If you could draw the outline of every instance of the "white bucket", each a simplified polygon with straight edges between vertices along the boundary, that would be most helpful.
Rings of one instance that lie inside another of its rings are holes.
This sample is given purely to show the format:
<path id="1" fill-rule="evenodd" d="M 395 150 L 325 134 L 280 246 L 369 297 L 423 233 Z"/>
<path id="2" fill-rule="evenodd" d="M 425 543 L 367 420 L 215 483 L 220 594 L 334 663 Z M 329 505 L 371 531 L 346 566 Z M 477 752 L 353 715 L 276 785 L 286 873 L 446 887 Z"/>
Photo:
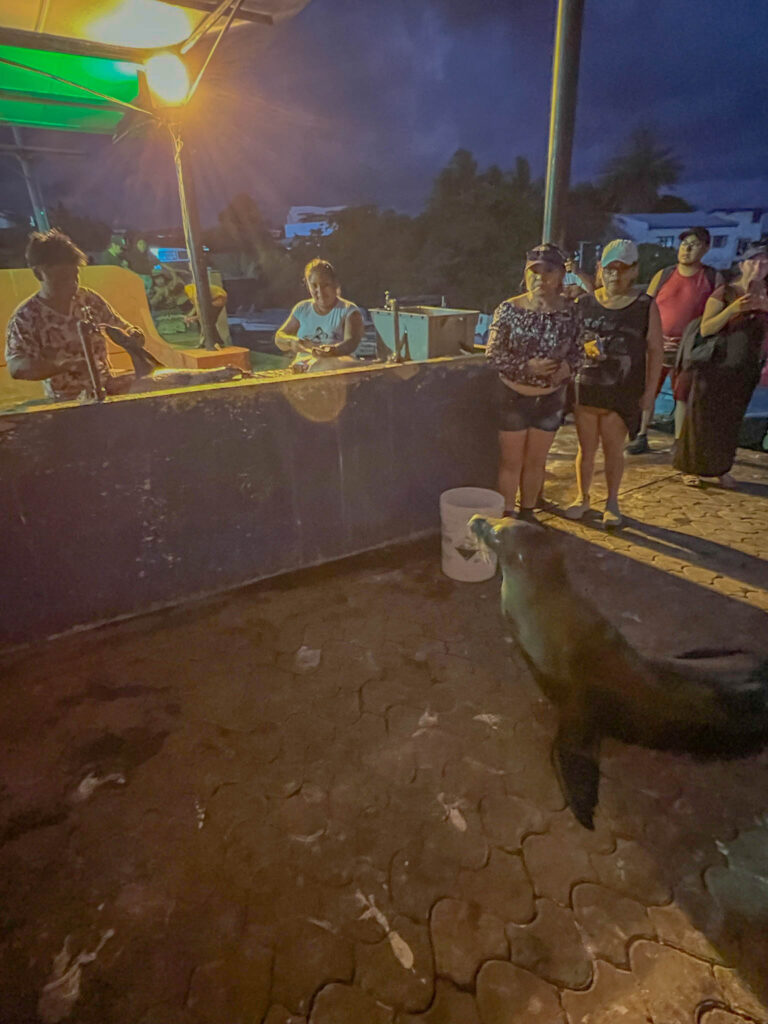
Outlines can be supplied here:
<path id="1" fill-rule="evenodd" d="M 469 519 L 476 514 L 497 518 L 502 516 L 504 508 L 504 497 L 499 493 L 491 489 L 472 487 L 461 487 L 442 492 L 440 499 L 442 530 L 442 572 L 452 579 L 463 582 L 479 582 L 491 579 L 496 570 L 496 553 L 481 549 L 478 541 L 468 529 Z"/>

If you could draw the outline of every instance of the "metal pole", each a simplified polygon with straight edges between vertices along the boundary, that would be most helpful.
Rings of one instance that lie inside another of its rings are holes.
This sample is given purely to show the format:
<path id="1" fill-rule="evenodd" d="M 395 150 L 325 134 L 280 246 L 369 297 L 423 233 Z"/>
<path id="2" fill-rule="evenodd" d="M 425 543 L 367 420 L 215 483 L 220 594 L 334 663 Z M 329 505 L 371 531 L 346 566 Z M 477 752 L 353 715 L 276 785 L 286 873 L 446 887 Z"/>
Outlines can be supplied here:
<path id="1" fill-rule="evenodd" d="M 564 214 L 570 175 L 584 7 L 585 0 L 559 0 L 553 62 L 550 125 L 543 228 L 543 241 L 562 244 L 564 237 Z"/>
<path id="2" fill-rule="evenodd" d="M 20 129 L 14 126 L 12 130 L 14 142 L 17 149 L 13 152 L 19 162 L 26 185 L 33 213 L 34 221 L 38 231 L 44 233 L 51 229 L 41 192 L 38 185 L 32 162 L 25 153 L 23 147 L 23 141 Z"/>
<path id="3" fill-rule="evenodd" d="M 180 125 L 176 122 L 168 125 L 173 143 L 175 163 L 185 239 L 196 295 L 196 306 L 200 318 L 201 332 L 199 347 L 213 350 L 224 345 L 216 325 L 217 314 L 212 302 L 206 262 L 202 244 L 199 216 L 193 176 L 188 152 L 181 135 Z"/>

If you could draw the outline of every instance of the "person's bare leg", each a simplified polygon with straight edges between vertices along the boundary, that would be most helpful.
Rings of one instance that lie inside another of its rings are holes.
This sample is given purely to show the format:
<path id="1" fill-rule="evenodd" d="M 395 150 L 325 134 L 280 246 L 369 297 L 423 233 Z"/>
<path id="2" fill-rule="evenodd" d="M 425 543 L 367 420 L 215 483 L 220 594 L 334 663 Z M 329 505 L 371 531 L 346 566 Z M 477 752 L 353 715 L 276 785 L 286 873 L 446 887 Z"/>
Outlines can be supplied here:
<path id="1" fill-rule="evenodd" d="M 600 417 L 599 428 L 605 462 L 605 471 L 608 494 L 606 502 L 606 509 L 619 516 L 618 494 L 624 470 L 624 449 L 627 433 L 626 425 L 618 413 L 610 412 Z"/>
<path id="2" fill-rule="evenodd" d="M 576 505 L 588 505 L 596 455 L 599 442 L 599 416 L 587 407 L 577 405 L 574 410 L 574 417 L 579 443 L 575 463 L 578 491 Z"/>
<path id="3" fill-rule="evenodd" d="M 526 431 L 499 431 L 500 457 L 498 480 L 498 490 L 504 497 L 506 510 L 514 510 L 522 471 L 526 437 Z"/>
<path id="4" fill-rule="evenodd" d="M 675 404 L 674 415 L 674 436 L 676 441 L 681 437 L 683 425 L 685 419 L 687 407 L 687 402 L 677 400 Z"/>
<path id="5" fill-rule="evenodd" d="M 530 428 L 527 432 L 520 486 L 520 502 L 521 510 L 533 510 L 536 505 L 543 486 L 547 456 L 554 439 L 555 432 Z"/>

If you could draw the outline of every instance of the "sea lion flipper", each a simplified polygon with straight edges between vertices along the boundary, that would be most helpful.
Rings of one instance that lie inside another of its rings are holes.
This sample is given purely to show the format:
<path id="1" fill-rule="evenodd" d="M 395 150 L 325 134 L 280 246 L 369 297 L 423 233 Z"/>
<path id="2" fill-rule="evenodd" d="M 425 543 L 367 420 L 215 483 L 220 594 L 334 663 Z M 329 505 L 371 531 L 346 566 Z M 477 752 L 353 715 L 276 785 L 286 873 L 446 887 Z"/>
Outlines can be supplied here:
<path id="1" fill-rule="evenodd" d="M 587 829 L 594 829 L 594 812 L 598 801 L 599 779 L 599 739 L 586 740 L 582 730 L 580 735 L 565 721 L 560 727 L 554 742 L 552 751 L 553 763 L 562 794 L 577 820 Z"/>

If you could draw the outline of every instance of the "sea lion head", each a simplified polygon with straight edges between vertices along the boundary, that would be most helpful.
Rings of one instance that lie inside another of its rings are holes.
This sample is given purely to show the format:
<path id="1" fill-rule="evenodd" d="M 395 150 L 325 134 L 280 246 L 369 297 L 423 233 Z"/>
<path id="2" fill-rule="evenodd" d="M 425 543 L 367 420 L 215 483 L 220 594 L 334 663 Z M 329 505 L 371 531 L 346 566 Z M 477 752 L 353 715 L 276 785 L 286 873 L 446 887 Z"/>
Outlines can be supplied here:
<path id="1" fill-rule="evenodd" d="M 474 536 L 485 546 L 496 553 L 503 570 L 513 571 L 518 567 L 524 570 L 536 568 L 536 575 L 554 570 L 556 566 L 562 563 L 562 551 L 556 535 L 541 524 L 507 518 L 493 518 L 476 515 L 469 520 L 469 527 Z"/>

